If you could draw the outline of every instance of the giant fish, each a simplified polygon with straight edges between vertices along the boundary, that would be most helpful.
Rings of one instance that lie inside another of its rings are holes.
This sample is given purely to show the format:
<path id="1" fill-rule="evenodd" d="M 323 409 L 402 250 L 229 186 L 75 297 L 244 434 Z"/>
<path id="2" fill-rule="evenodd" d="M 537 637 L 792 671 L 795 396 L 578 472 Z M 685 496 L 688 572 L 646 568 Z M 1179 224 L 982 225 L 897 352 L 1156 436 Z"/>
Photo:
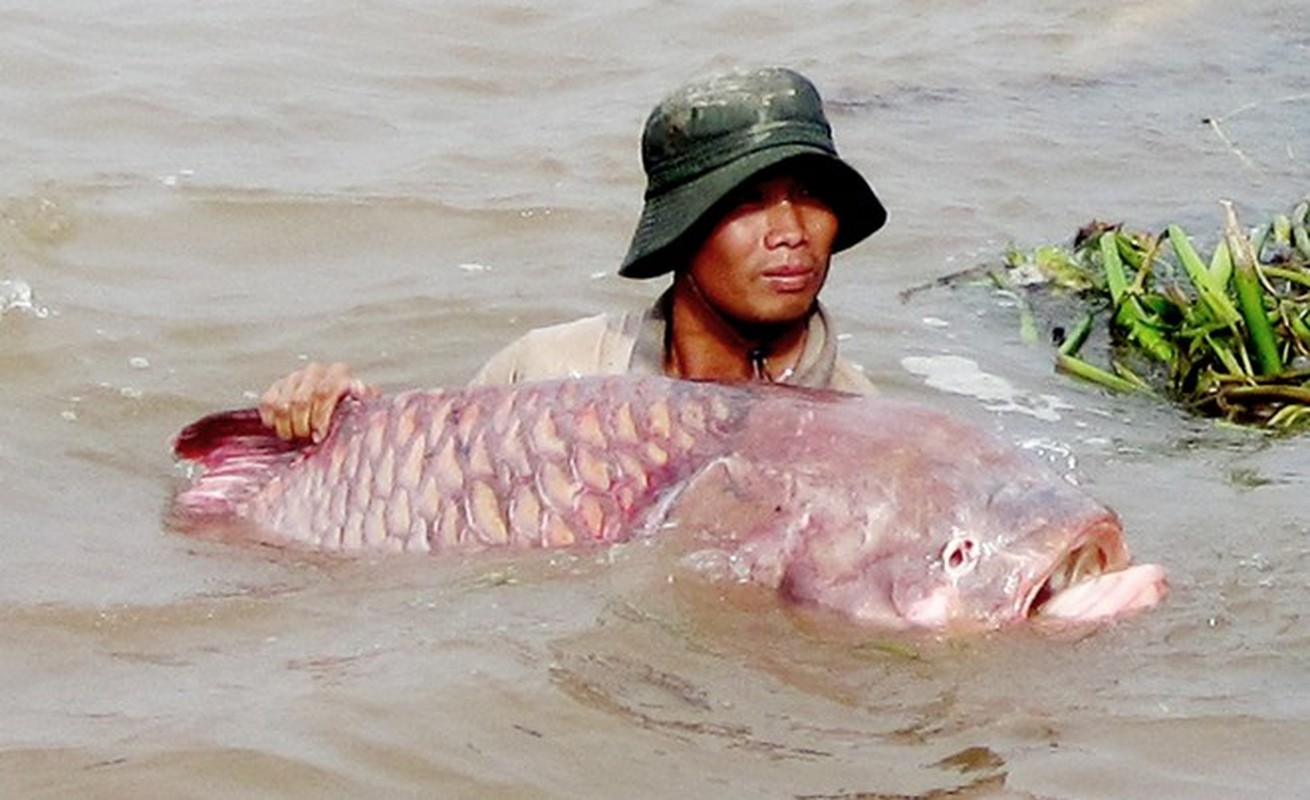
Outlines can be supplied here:
<path id="1" fill-rule="evenodd" d="M 170 519 L 183 530 L 239 526 L 244 535 L 263 542 L 328 551 L 443 552 L 494 547 L 584 547 L 650 536 L 677 536 L 735 577 L 774 587 L 789 600 L 823 606 L 860 621 L 897 628 L 991 629 L 1036 616 L 1061 621 L 1100 621 L 1156 604 L 1166 592 L 1164 572 L 1157 564 L 1132 565 L 1118 516 L 1034 457 L 950 416 L 919 405 L 886 399 L 763 385 L 724 385 L 648 377 L 601 377 L 496 387 L 405 392 L 393 396 L 344 398 L 323 441 L 282 441 L 249 409 L 213 414 L 186 427 L 174 440 L 175 456 L 194 464 L 189 482 L 174 498 Z"/>

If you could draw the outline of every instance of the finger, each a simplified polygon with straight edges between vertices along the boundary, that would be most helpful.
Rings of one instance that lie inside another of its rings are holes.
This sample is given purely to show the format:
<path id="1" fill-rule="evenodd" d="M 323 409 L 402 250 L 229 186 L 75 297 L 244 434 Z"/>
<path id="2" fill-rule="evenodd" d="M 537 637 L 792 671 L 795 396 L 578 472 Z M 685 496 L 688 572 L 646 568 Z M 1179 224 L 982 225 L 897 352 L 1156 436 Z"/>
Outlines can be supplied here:
<path id="1" fill-rule="evenodd" d="M 281 415 L 286 418 L 288 430 L 293 438 L 308 438 L 311 434 L 311 420 L 315 406 L 320 402 L 323 395 L 323 384 L 329 368 L 317 362 L 310 362 L 304 367 L 288 376 L 284 379 L 282 392 L 283 404 Z"/>
<path id="2" fill-rule="evenodd" d="M 286 411 L 285 402 L 282 396 L 284 379 L 279 379 L 271 384 L 261 396 L 258 405 L 258 412 L 264 425 L 270 428 L 276 428 L 278 417 Z"/>
<path id="3" fill-rule="evenodd" d="M 261 397 L 259 411 L 262 421 L 277 432 L 282 439 L 310 438 L 318 442 L 325 436 L 341 396 L 353 391 L 363 396 L 376 394 L 376 390 L 354 379 L 347 365 L 339 362 L 326 365 L 316 362 L 310 362 L 300 369 L 273 383 Z"/>
<path id="4" fill-rule="evenodd" d="M 264 424 L 276 431 L 279 437 L 288 440 L 295 437 L 295 408 L 297 404 L 303 405 L 308 392 L 312 390 L 315 373 L 322 370 L 321 365 L 311 362 L 307 366 L 273 382 L 260 398 L 259 413 Z"/>
<path id="5" fill-rule="evenodd" d="M 271 429 L 276 429 L 276 420 L 272 409 L 265 400 L 261 399 L 257 409 L 261 421 L 264 426 Z"/>
<path id="6" fill-rule="evenodd" d="M 348 366 L 340 362 L 335 362 L 319 370 L 315 376 L 315 383 L 306 423 L 308 428 L 307 433 L 314 441 L 321 441 L 326 434 L 333 414 L 341 398 L 351 389 L 353 383 Z"/>
<path id="7" fill-rule="evenodd" d="M 311 434 L 310 421 L 312 406 L 306 405 L 302 403 L 297 403 L 292 406 L 290 414 L 290 428 L 295 438 L 307 438 Z"/>
<path id="8" fill-rule="evenodd" d="M 284 440 L 289 440 L 293 438 L 293 434 L 291 428 L 289 415 L 280 415 L 275 417 L 273 425 L 279 437 Z"/>
<path id="9" fill-rule="evenodd" d="M 330 425 L 331 419 L 338 403 L 338 397 L 332 397 L 321 400 L 315 404 L 310 420 L 310 429 L 309 434 L 314 442 L 319 442 L 325 437 Z"/>

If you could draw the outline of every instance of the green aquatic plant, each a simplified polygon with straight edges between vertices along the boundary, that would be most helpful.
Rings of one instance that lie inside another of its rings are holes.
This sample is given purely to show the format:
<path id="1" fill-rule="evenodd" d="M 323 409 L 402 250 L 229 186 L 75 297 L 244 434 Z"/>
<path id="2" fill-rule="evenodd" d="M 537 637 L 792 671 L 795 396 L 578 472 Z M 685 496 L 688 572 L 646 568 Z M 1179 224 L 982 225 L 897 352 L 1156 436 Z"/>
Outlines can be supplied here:
<path id="1" fill-rule="evenodd" d="M 1243 228 L 1231 203 L 1223 202 L 1223 225 L 1207 260 L 1181 226 L 1169 225 L 1159 234 L 1128 230 L 1123 225 L 1094 222 L 1082 228 L 1069 246 L 1045 244 L 1030 250 L 1011 249 L 1002 267 L 988 269 L 991 282 L 1025 298 L 1019 305 L 1027 317 L 1040 294 L 1074 297 L 1082 307 L 1077 325 L 1058 325 L 1056 365 L 1059 370 L 1117 392 L 1146 391 L 1166 397 L 1195 412 L 1242 424 L 1288 429 L 1310 427 L 1310 202 L 1309 198 L 1250 231 Z M 1108 343 L 1104 357 L 1081 355 L 1085 344 L 1091 339 Z"/>

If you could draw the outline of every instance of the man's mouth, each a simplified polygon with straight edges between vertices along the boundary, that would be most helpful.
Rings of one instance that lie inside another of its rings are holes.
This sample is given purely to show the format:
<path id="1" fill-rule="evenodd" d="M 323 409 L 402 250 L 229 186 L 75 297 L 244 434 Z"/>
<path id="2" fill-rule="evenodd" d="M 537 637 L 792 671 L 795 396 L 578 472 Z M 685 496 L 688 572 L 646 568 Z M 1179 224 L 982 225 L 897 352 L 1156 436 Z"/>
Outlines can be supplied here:
<path id="1" fill-rule="evenodd" d="M 811 286 L 815 272 L 812 268 L 801 265 L 787 265 L 766 270 L 761 274 L 765 281 L 776 291 L 787 293 L 804 291 Z"/>

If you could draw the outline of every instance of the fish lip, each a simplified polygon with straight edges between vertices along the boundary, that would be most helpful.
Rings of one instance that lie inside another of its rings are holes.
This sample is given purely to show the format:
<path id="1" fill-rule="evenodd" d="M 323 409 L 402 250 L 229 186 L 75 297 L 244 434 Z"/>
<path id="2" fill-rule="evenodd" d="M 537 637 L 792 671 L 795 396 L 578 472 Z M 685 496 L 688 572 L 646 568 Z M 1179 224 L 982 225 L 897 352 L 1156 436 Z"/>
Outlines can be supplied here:
<path id="1" fill-rule="evenodd" d="M 1031 619 L 1041 616 L 1041 608 L 1064 589 L 1090 578 L 1122 570 L 1128 565 L 1130 559 L 1117 521 L 1112 517 L 1099 520 L 1088 526 L 1064 548 L 1048 567 L 1034 579 L 1026 592 L 1020 593 L 1021 601 L 1018 610 L 1020 619 Z M 1054 588 L 1051 583 L 1062 573 L 1072 573 L 1076 579 L 1062 587 Z M 1083 559 L 1095 558 L 1094 570 L 1083 569 L 1091 564 Z"/>

